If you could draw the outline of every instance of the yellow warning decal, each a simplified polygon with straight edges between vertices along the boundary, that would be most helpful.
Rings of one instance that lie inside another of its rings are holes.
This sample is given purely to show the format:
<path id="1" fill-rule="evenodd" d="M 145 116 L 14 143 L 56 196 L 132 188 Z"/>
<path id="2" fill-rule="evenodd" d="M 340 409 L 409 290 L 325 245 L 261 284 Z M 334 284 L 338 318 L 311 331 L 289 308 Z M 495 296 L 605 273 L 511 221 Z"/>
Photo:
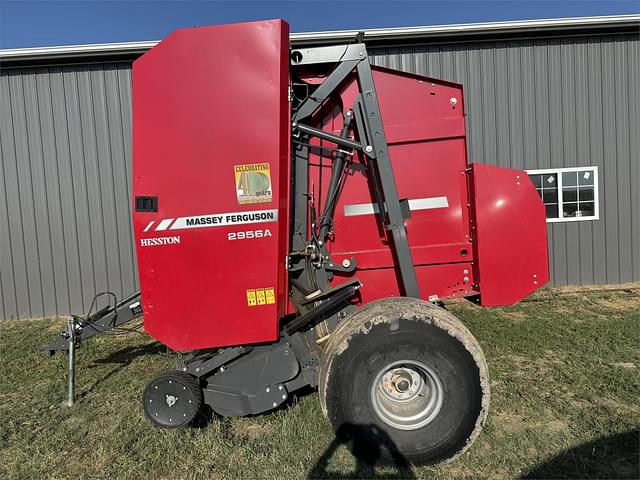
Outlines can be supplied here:
<path id="1" fill-rule="evenodd" d="M 253 307 L 251 306 L 256 306 L 257 302 L 256 301 L 256 291 L 253 289 L 251 289 L 246 291 L 247 301 L 248 306 Z"/>
<path id="2" fill-rule="evenodd" d="M 256 289 L 257 304 L 260 305 L 265 305 L 266 303 L 265 290 L 263 289 Z"/>
<path id="3" fill-rule="evenodd" d="M 250 307 L 261 305 L 268 305 L 275 304 L 275 290 L 272 286 L 271 288 L 266 288 L 250 289 L 246 290 L 247 304 Z"/>
<path id="4" fill-rule="evenodd" d="M 266 303 L 269 304 L 275 304 L 275 297 L 274 288 L 267 288 L 266 290 L 265 288 L 266 299 Z"/>
<path id="5" fill-rule="evenodd" d="M 258 163 L 256 164 L 234 165 L 237 200 L 239 204 L 267 203 L 272 201 L 272 187 L 270 173 L 270 163 Z"/>

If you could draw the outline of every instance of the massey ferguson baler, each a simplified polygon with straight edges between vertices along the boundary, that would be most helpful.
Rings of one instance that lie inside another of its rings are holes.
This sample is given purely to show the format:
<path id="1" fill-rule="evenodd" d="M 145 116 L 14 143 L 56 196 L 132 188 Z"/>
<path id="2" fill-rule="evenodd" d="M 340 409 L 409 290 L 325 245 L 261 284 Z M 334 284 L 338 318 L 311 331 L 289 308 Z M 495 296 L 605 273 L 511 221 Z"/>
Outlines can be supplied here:
<path id="1" fill-rule="evenodd" d="M 482 350 L 467 328 L 441 305 L 443 300 L 464 297 L 486 306 L 513 304 L 548 282 L 546 228 L 543 204 L 524 171 L 467 163 L 462 85 L 370 65 L 361 37 L 346 45 L 290 49 L 288 24 L 280 20 L 178 30 L 136 61 L 133 67 L 133 218 L 141 291 L 83 318 L 74 317 L 65 337 L 45 349 L 72 351 L 81 340 L 144 315 L 145 332 L 180 354 L 174 371 L 159 375 L 148 384 L 142 399 L 145 415 L 159 427 L 180 427 L 195 422 L 206 407 L 224 416 L 259 414 L 281 407 L 300 389 L 318 388 L 323 412 L 338 435 L 360 451 L 370 443 L 382 450 L 382 461 L 391 461 L 397 452 L 416 464 L 453 458 L 468 447 L 481 430 L 489 409 L 489 378 Z"/>

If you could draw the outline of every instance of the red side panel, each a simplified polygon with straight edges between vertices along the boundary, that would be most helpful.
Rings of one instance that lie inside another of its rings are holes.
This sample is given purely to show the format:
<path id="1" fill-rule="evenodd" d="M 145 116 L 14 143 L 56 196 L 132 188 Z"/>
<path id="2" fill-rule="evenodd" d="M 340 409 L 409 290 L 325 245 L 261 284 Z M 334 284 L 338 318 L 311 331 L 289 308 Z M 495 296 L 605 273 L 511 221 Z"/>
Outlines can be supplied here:
<path id="1" fill-rule="evenodd" d="M 438 297 L 445 298 L 480 296 L 483 305 L 501 305 L 514 303 L 548 282 L 546 227 L 543 204 L 525 172 L 482 165 L 475 165 L 473 179 L 467 164 L 465 119 L 462 85 L 374 66 L 373 75 L 399 197 L 407 200 L 412 215 L 404 222 L 422 298 Z M 328 244 L 335 262 L 340 263 L 354 256 L 357 262 L 356 275 L 364 285 L 360 292 L 363 304 L 381 297 L 400 295 L 399 278 L 388 233 L 380 227 L 380 217 L 375 213 L 371 187 L 360 158 L 352 165 L 343 187 L 334 218 L 335 237 Z M 357 81 L 353 77 L 346 81 L 339 94 L 339 100 L 319 111 L 314 118 L 316 126 L 338 135 L 342 129 L 344 111 L 352 106 L 358 94 Z M 325 202 L 331 174 L 331 159 L 319 149 L 312 150 L 309 172 L 309 189 Z M 344 276 L 335 275 L 334 284 L 344 282 Z M 311 141 L 326 146 L 327 142 Z"/>
<path id="2" fill-rule="evenodd" d="M 533 185 L 524 171 L 501 168 L 487 165 L 476 164 L 472 165 L 473 212 L 476 234 L 475 250 L 476 266 L 475 276 L 480 286 L 480 301 L 483 306 L 493 306 L 513 304 L 547 283 L 549 278 L 548 272 L 546 223 L 544 207 Z"/>
<path id="3" fill-rule="evenodd" d="M 146 332 L 175 350 L 187 350 L 276 340 L 278 336 L 278 320 L 285 310 L 287 290 L 283 259 L 287 253 L 289 113 L 287 97 L 288 73 L 288 25 L 280 20 L 178 30 L 133 64 L 133 196 L 157 197 L 157 212 L 134 211 L 134 226 Z"/>
<path id="4" fill-rule="evenodd" d="M 374 67 L 373 73 L 397 188 L 401 199 L 408 199 L 412 217 L 405 221 L 410 246 L 422 297 L 452 298 L 477 294 L 471 266 L 474 260 L 469 223 L 469 205 L 463 96 L 462 86 L 455 83 Z M 356 163 L 345 180 L 334 218 L 334 237 L 328 245 L 337 264 L 354 256 L 358 264 L 355 276 L 361 280 L 364 286 L 360 293 L 363 303 L 384 297 L 400 295 L 392 243 L 373 210 L 374 199 L 366 171 Z M 312 150 L 308 181 L 312 191 L 321 191 L 325 202 L 331 174 L 331 160 L 320 156 L 321 150 Z M 335 134 L 340 134 L 343 123 L 342 110 L 327 108 L 316 115 L 317 125 Z M 350 108 L 359 93 L 354 77 L 339 94 L 343 109 Z M 334 283 L 345 281 L 343 276 L 335 276 Z"/>

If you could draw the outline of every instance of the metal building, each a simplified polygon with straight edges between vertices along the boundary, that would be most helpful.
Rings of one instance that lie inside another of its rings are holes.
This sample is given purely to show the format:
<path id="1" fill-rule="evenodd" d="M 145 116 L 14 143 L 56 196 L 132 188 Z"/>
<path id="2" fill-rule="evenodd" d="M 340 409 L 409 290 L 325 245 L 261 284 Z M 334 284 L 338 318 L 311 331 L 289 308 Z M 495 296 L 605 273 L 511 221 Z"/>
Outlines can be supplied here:
<path id="1" fill-rule="evenodd" d="M 640 280 L 640 46 L 639 37 L 640 15 L 370 30 L 365 37 L 375 64 L 460 82 L 465 86 L 469 160 L 528 170 L 547 206 L 552 284 L 614 284 Z M 85 312 L 95 291 L 110 290 L 120 297 L 136 289 L 137 280 L 130 218 L 131 116 L 130 63 L 156 42 L 6 50 L 0 51 L 0 320 Z M 333 44 L 352 40 L 356 32 L 293 33 L 291 40 L 295 46 Z"/>

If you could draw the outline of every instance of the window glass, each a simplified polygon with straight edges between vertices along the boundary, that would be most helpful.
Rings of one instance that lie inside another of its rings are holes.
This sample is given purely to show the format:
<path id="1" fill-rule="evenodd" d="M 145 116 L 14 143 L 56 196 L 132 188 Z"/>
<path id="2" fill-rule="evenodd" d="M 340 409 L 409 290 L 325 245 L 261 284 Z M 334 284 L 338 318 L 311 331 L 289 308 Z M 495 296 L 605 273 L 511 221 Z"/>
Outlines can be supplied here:
<path id="1" fill-rule="evenodd" d="M 545 206 L 546 218 L 558 218 L 558 201 L 557 174 L 553 173 L 549 174 L 531 175 L 532 181 Z"/>
<path id="2" fill-rule="evenodd" d="M 566 202 L 577 202 L 578 200 L 578 189 L 576 188 L 563 188 L 563 201 Z"/>
<path id="3" fill-rule="evenodd" d="M 598 218 L 597 194 L 596 167 L 584 169 L 559 169 L 555 171 L 529 172 L 531 180 L 543 202 L 547 219 L 555 220 L 570 219 L 578 219 L 585 216 L 587 220 Z"/>
<path id="4" fill-rule="evenodd" d="M 557 204 L 555 205 L 545 205 L 546 218 L 558 218 L 558 206 Z"/>
<path id="5" fill-rule="evenodd" d="M 579 188 L 579 200 L 580 202 L 589 201 L 593 201 L 594 199 L 594 188 L 589 186 L 583 186 Z"/>
<path id="6" fill-rule="evenodd" d="M 546 189 L 542 190 L 542 195 L 543 203 L 548 204 L 552 203 L 557 205 L 558 201 L 558 194 L 557 189 L 553 188 L 554 189 Z"/>
<path id="7" fill-rule="evenodd" d="M 580 202 L 579 205 L 579 212 L 578 216 L 581 216 L 590 217 L 595 215 L 595 206 L 594 202 Z"/>
<path id="8" fill-rule="evenodd" d="M 542 175 L 530 175 L 530 178 L 536 189 L 537 189 L 541 188 L 542 180 Z"/>
<path id="9" fill-rule="evenodd" d="M 594 183 L 594 171 L 592 170 L 586 170 L 578 172 L 578 177 L 579 185 L 593 185 Z"/>
<path id="10" fill-rule="evenodd" d="M 578 184 L 578 173 L 574 171 L 575 172 L 563 172 L 562 175 L 562 180 L 563 186 L 567 187 L 570 186 L 577 186 Z"/>
<path id="11" fill-rule="evenodd" d="M 567 217 L 568 218 L 577 216 L 578 207 L 578 203 L 568 202 L 564 202 L 563 205 L 563 217 Z"/>

